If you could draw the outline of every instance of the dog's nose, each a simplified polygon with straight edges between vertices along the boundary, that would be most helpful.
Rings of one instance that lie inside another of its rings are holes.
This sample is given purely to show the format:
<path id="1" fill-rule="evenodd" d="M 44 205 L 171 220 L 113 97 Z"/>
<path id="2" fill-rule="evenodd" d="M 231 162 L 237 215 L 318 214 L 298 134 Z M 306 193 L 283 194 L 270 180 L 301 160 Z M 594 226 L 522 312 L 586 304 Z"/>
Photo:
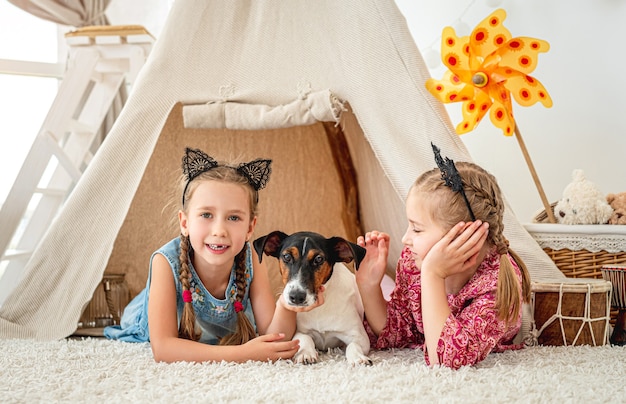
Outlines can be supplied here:
<path id="1" fill-rule="evenodd" d="M 291 290 L 289 293 L 289 303 L 292 305 L 300 305 L 304 303 L 306 299 L 306 292 L 301 290 Z"/>

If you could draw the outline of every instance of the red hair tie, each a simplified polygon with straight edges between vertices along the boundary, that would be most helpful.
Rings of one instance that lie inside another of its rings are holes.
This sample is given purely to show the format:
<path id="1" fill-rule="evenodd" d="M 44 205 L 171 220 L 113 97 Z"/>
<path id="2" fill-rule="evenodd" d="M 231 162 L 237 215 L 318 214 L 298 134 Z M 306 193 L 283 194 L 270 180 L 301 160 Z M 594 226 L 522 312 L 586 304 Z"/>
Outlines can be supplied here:
<path id="1" fill-rule="evenodd" d="M 239 301 L 235 301 L 234 304 L 234 308 L 236 313 L 237 313 L 241 312 L 244 308 L 243 309 L 243 304 Z"/>
<path id="2" fill-rule="evenodd" d="M 192 294 L 190 290 L 183 290 L 183 294 L 182 292 L 183 297 L 183 301 L 186 303 L 191 303 L 192 301 Z"/>

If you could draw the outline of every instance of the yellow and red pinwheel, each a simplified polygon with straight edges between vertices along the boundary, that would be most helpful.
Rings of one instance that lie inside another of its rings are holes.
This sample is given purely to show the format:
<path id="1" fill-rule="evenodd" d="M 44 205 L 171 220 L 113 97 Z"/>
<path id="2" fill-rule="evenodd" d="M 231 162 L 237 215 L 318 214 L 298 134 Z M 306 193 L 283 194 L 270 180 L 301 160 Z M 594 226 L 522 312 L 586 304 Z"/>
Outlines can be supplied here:
<path id="1" fill-rule="evenodd" d="M 458 38 L 452 26 L 443 29 L 441 47 L 442 61 L 449 69 L 441 80 L 429 79 L 426 83 L 426 88 L 443 103 L 463 102 L 462 110 L 463 120 L 456 128 L 457 134 L 463 134 L 473 130 L 489 110 L 492 123 L 503 131 L 503 135 L 510 136 L 515 133 L 515 122 L 512 109 L 511 96 L 522 106 L 528 106 L 540 102 L 546 107 L 552 107 L 552 100 L 543 85 L 536 79 L 528 75 L 536 68 L 539 53 L 549 51 L 549 43 L 543 40 L 527 37 L 513 37 L 503 24 L 507 13 L 502 9 L 498 9 L 476 26 L 470 35 Z"/>

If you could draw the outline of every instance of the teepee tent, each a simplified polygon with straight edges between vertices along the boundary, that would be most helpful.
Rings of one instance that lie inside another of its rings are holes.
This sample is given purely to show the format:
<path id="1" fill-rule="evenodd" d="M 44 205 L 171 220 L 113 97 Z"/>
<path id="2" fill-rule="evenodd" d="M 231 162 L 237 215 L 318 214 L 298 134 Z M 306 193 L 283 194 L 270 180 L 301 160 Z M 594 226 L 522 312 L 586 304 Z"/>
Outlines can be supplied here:
<path id="1" fill-rule="evenodd" d="M 168 203 L 179 198 L 176 185 L 184 146 L 197 147 L 219 160 L 247 160 L 258 157 L 273 159 L 273 173 L 267 188 L 262 191 L 256 237 L 278 228 L 286 232 L 305 229 L 352 239 L 364 230 L 379 229 L 391 233 L 393 243 L 388 270 L 392 276 L 406 224 L 403 203 L 409 186 L 420 173 L 434 166 L 431 141 L 456 161 L 472 161 L 464 145 L 453 130 L 444 107 L 427 92 L 423 83 L 430 77 L 403 17 L 392 0 L 241 1 L 176 0 L 165 26 L 146 63 L 123 110 L 92 162 L 25 268 L 24 277 L 0 308 L 0 337 L 55 339 L 70 335 L 104 273 L 124 273 L 133 296 L 145 285 L 150 253 L 177 234 L 174 211 Z M 561 273 L 507 208 L 505 223 L 507 238 L 529 266 L 533 280 L 561 278 Z"/>

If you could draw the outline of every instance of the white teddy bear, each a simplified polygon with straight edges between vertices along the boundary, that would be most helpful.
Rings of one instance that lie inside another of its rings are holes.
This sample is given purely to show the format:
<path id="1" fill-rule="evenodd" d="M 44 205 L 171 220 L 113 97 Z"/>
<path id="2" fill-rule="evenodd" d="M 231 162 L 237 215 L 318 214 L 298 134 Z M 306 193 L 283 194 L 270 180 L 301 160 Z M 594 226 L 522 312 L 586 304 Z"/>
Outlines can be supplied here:
<path id="1" fill-rule="evenodd" d="M 554 208 L 554 213 L 558 222 L 562 224 L 603 224 L 607 223 L 613 212 L 613 208 L 608 203 L 605 197 L 596 186 L 595 184 L 587 180 L 582 170 L 574 169 L 572 175 L 573 181 L 565 187 L 562 199 L 557 202 Z"/>

